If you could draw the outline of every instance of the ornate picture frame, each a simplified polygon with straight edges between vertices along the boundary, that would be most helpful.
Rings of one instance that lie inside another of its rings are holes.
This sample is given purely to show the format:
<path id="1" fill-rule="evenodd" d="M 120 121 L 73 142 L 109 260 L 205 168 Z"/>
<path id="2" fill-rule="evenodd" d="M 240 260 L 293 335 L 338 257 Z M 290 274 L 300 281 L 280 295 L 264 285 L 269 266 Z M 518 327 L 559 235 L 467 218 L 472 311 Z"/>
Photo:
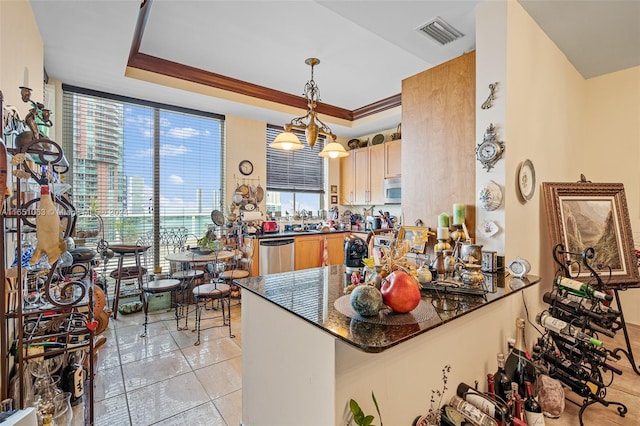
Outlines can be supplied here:
<path id="1" fill-rule="evenodd" d="M 581 253 L 591 246 L 595 251 L 595 257 L 588 263 L 601 274 L 602 280 L 611 287 L 638 285 L 640 281 L 633 243 L 633 237 L 623 183 L 596 183 L 582 181 L 575 183 L 549 182 L 542 183 L 552 248 L 561 243 L 567 253 L 562 255 L 570 266 L 570 272 L 573 278 L 582 282 L 592 282 L 590 271 L 581 264 Z"/>
<path id="2" fill-rule="evenodd" d="M 424 255 L 427 251 L 427 247 L 430 231 L 429 227 L 408 226 L 404 226 L 399 229 L 397 242 L 409 241 L 409 252 L 412 253 Z"/>

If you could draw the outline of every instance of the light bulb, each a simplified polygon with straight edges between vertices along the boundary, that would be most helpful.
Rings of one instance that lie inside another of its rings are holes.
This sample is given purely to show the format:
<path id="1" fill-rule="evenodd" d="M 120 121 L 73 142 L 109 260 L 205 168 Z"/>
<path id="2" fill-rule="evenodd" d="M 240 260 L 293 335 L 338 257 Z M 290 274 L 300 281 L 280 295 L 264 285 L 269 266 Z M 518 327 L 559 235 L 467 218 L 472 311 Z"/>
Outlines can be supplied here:
<path id="1" fill-rule="evenodd" d="M 329 154 L 329 157 L 333 159 L 334 158 L 338 158 L 339 154 L 337 151 L 331 151 L 327 154 Z"/>
<path id="2" fill-rule="evenodd" d="M 291 150 L 291 149 L 293 145 L 292 143 L 285 142 L 280 144 L 283 150 Z"/>

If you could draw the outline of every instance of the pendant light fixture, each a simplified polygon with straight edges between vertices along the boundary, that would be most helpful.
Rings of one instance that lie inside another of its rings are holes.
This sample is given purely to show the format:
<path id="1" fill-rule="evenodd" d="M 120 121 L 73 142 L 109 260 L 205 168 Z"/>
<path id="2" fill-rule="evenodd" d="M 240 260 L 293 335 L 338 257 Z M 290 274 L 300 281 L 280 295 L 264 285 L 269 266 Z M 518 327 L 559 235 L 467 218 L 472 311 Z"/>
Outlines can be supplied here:
<path id="1" fill-rule="evenodd" d="M 320 60 L 316 58 L 308 58 L 304 62 L 311 67 L 311 78 L 306 84 L 304 88 L 304 96 L 307 101 L 308 109 L 306 115 L 292 119 L 291 122 L 285 125 L 285 131 L 280 133 L 270 145 L 270 147 L 283 150 L 297 150 L 305 148 L 298 138 L 291 130 L 305 130 L 307 142 L 312 149 L 317 141 L 318 135 L 323 135 L 331 138 L 332 142 L 328 143 L 318 155 L 322 157 L 335 158 L 348 156 L 348 153 L 341 144 L 336 142 L 336 135 L 332 133 L 331 129 L 319 119 L 315 110 L 320 97 L 319 89 L 313 78 L 314 67 L 320 63 Z"/>

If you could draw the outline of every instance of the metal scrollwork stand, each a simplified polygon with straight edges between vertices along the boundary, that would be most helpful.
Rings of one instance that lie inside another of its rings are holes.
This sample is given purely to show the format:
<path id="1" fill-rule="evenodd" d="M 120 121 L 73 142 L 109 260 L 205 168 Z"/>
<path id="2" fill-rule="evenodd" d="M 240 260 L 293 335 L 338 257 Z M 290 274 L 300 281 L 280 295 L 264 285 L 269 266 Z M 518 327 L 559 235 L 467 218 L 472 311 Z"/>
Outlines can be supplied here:
<path id="1" fill-rule="evenodd" d="M 617 288 L 609 289 L 603 281 L 600 274 L 593 268 L 590 262 L 595 256 L 595 250 L 591 247 L 586 249 L 581 253 L 565 251 L 563 244 L 557 244 L 554 248 L 553 253 L 553 257 L 555 261 L 559 266 L 564 276 L 568 278 L 572 278 L 570 266 L 577 263 L 579 268 L 584 266 L 590 273 L 596 282 L 595 289 L 602 292 L 613 291 L 619 312 L 619 319 L 616 323 L 616 328 L 611 327 L 614 332 L 620 329 L 623 330 L 628 352 L 621 348 L 617 348 L 611 351 L 604 349 L 604 354 L 612 357 L 618 360 L 622 358 L 616 353 L 621 352 L 625 354 L 631 363 L 634 371 L 638 374 L 632 352 L 620 301 Z M 597 362 L 593 362 L 591 366 L 591 370 L 597 377 L 597 382 L 602 382 L 598 387 L 597 392 L 590 392 L 585 395 L 578 394 L 585 398 L 581 404 L 567 398 L 568 401 L 581 407 L 579 413 L 579 417 L 580 425 L 583 426 L 582 416 L 587 407 L 595 403 L 599 403 L 605 406 L 616 405 L 619 416 L 624 417 L 628 411 L 627 407 L 622 402 L 606 401 L 607 388 L 613 381 L 613 373 L 622 374 L 622 371 L 618 370 L 611 366 Z M 606 384 L 603 383 L 601 369 L 612 371 L 611 380 Z M 581 257 L 581 262 L 567 258 L 566 255 Z"/>

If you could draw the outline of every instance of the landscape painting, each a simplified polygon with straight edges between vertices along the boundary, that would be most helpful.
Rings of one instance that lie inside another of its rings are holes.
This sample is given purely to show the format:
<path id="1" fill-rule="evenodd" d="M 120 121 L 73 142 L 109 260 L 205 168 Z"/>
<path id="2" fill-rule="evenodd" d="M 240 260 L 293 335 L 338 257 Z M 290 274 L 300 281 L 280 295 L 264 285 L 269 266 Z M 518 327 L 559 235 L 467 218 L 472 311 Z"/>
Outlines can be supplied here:
<path id="1" fill-rule="evenodd" d="M 574 183 L 556 183 L 544 182 L 542 185 L 551 240 L 552 251 L 560 243 L 564 251 L 564 258 L 573 278 L 585 282 L 591 282 L 593 278 L 590 272 L 583 264 L 582 253 L 588 248 L 593 248 L 594 256 L 588 259 L 589 265 L 598 271 L 603 281 L 612 287 L 622 286 L 627 287 L 640 285 L 640 279 L 636 262 L 632 233 L 624 189 L 622 183 L 596 183 L 583 181 Z"/>
<path id="2" fill-rule="evenodd" d="M 618 272 L 622 269 L 621 254 L 621 243 L 617 230 L 615 206 L 612 198 L 606 199 L 593 199 L 569 196 L 560 198 L 565 233 L 564 238 L 567 243 L 566 249 L 571 252 L 581 253 L 591 246 L 595 251 L 595 256 L 592 260 L 592 265 L 602 268 L 609 267 L 614 271 Z M 574 265 L 576 273 L 578 265 Z"/>

